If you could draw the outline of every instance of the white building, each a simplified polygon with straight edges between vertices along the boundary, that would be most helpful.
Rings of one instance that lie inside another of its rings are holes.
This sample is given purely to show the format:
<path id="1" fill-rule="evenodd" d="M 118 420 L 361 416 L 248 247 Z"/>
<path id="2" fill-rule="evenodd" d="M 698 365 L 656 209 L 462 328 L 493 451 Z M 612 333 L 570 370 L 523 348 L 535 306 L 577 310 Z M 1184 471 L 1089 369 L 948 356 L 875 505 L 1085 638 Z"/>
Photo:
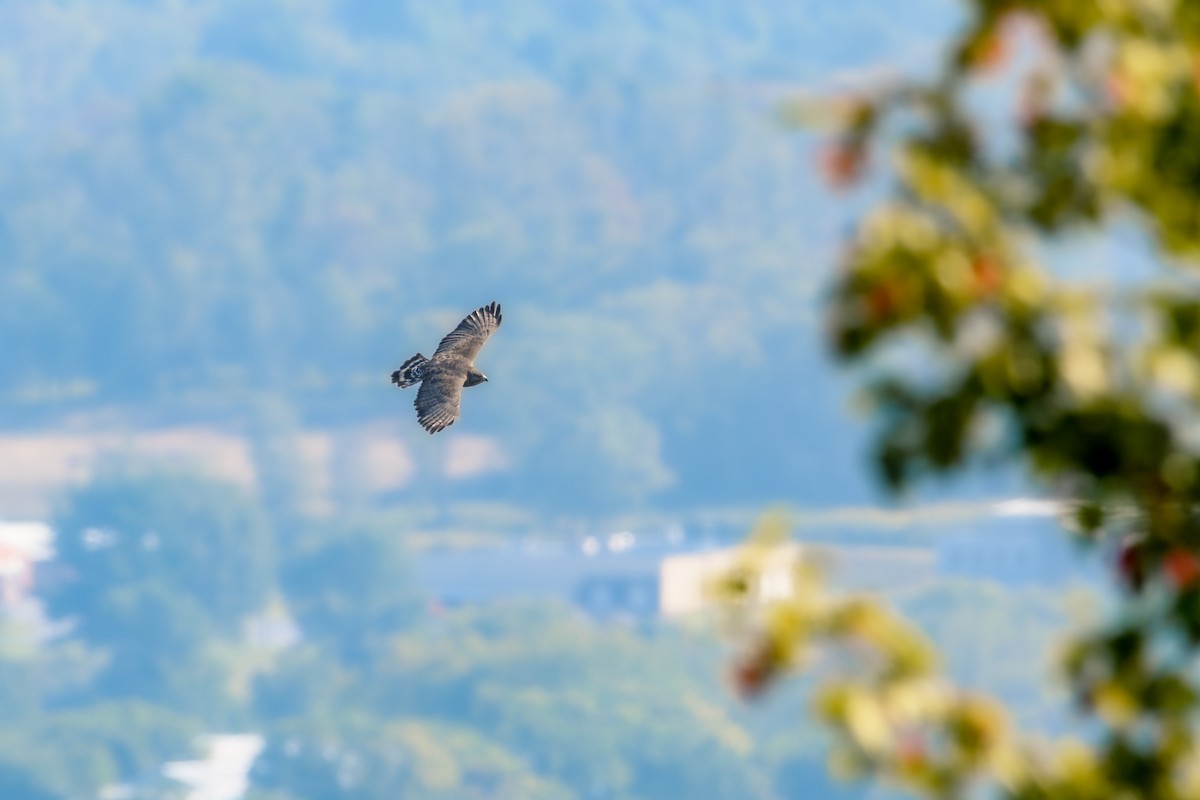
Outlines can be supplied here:
<path id="1" fill-rule="evenodd" d="M 470 605 L 508 598 L 557 598 L 571 603 L 598 618 L 623 617 L 639 619 L 685 615 L 702 609 L 709 602 L 708 585 L 734 564 L 738 546 L 657 540 L 643 545 L 631 533 L 621 532 L 605 537 L 589 537 L 576 544 L 548 543 L 423 552 L 414 557 L 415 577 L 427 594 L 446 606 Z M 794 543 L 782 549 L 763 578 L 766 589 L 783 595 L 790 587 L 791 566 L 802 549 L 822 559 L 830 579 L 843 589 L 884 592 L 906 588 L 934 575 L 935 559 L 932 548 L 912 547 L 814 545 Z"/>
<path id="2" fill-rule="evenodd" d="M 34 566 L 36 562 L 48 560 L 53 557 L 53 530 L 43 522 L 0 522 L 0 608 L 14 608 L 20 605 L 29 597 L 34 585 Z"/>

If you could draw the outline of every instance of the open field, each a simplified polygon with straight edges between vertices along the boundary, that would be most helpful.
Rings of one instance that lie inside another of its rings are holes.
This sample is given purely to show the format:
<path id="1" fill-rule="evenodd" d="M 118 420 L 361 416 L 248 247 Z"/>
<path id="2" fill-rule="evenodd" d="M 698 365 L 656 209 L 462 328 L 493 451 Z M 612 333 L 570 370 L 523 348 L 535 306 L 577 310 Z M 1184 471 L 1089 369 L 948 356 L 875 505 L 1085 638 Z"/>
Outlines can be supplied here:
<path id="1" fill-rule="evenodd" d="M 403 489 L 411 483 L 417 469 L 412 447 L 391 424 L 380 423 L 345 429 L 304 431 L 270 446 L 270 453 L 259 452 L 251 438 L 239 432 L 204 426 L 185 426 L 137 431 L 114 430 L 0 432 L 0 518 L 43 517 L 51 512 L 55 499 L 64 489 L 89 481 L 109 463 L 197 472 L 234 483 L 251 491 L 259 489 L 263 471 L 284 462 L 305 488 L 307 509 L 315 513 L 329 512 L 339 494 L 350 493 L 361 499 Z M 485 437 L 459 436 L 450 441 L 436 469 L 451 481 L 505 468 L 507 462 L 496 441 Z"/>

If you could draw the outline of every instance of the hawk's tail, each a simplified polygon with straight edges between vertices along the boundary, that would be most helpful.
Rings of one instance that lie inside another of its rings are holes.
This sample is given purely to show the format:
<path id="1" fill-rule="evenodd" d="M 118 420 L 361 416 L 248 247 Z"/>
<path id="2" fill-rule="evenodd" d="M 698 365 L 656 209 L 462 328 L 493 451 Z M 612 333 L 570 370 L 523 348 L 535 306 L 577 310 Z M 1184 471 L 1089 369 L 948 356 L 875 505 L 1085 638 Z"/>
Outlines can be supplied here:
<path id="1" fill-rule="evenodd" d="M 420 382 L 423 376 L 423 368 L 429 359 L 418 353 L 403 363 L 391 376 L 391 382 L 401 388 L 407 388 Z"/>

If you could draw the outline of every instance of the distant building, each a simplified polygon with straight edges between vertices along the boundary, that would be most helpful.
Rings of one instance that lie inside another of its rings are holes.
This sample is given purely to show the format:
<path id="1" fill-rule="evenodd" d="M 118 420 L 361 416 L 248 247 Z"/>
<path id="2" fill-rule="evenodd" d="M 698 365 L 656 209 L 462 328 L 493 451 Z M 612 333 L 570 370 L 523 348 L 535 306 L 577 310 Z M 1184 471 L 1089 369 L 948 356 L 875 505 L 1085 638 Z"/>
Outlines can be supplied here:
<path id="1" fill-rule="evenodd" d="M 676 554 L 663 559 L 660 570 L 660 589 L 658 610 L 662 617 L 681 617 L 700 612 L 711 605 L 713 585 L 736 567 L 739 550 L 735 546 L 717 550 Z M 801 548 L 798 544 L 790 544 L 776 550 L 763 566 L 758 594 L 761 601 L 787 595 L 792 587 L 793 566 L 800 554 Z"/>
<path id="2" fill-rule="evenodd" d="M 803 556 L 811 558 L 819 564 L 828 583 L 839 591 L 889 594 L 906 590 L 924 582 L 935 575 L 935 556 L 930 548 L 915 546 L 836 545 L 794 542 L 777 550 L 762 568 L 758 599 L 766 601 L 791 592 L 795 561 Z M 735 564 L 740 549 L 732 547 L 709 552 L 677 554 L 664 559 L 661 570 L 660 611 L 663 617 L 685 616 L 702 610 L 711 603 L 709 590 L 714 580 L 727 573 Z"/>
<path id="3" fill-rule="evenodd" d="M 265 744 L 264 738 L 257 734 L 216 734 L 203 737 L 202 743 L 207 753 L 205 760 L 167 762 L 162 769 L 163 775 L 190 787 L 185 800 L 238 800 L 244 796 L 249 786 L 249 772 Z"/>
<path id="4" fill-rule="evenodd" d="M 16 608 L 28 598 L 35 584 L 35 564 L 53 557 L 53 531 L 47 524 L 39 522 L 0 522 L 0 608 Z"/>
<path id="5" fill-rule="evenodd" d="M 790 589 L 791 559 L 802 553 L 817 557 L 836 590 L 890 595 L 916 588 L 936 578 L 987 580 L 1010 586 L 1057 585 L 1098 575 L 1096 564 L 1081 557 L 1062 526 L 1063 504 L 1044 500 L 1015 499 L 998 502 L 944 504 L 906 509 L 834 509 L 806 515 L 805 537 L 782 551 L 779 564 L 768 568 L 762 586 L 767 594 Z M 588 537 L 573 543 L 528 541 L 487 548 L 425 551 L 414 556 L 416 578 L 430 596 L 448 607 L 514 597 L 556 598 L 572 603 L 596 617 L 654 618 L 682 616 L 702 609 L 708 602 L 707 586 L 733 565 L 741 540 L 691 539 L 677 526 L 663 534 L 639 536 L 627 531 Z"/>
<path id="6" fill-rule="evenodd" d="M 415 556 L 415 576 L 426 592 L 444 606 L 475 605 L 506 598 L 527 597 L 557 598 L 571 603 L 598 619 L 621 617 L 639 619 L 685 615 L 702 609 L 708 603 L 708 584 L 733 565 L 738 547 L 685 541 L 683 537 L 642 543 L 632 533 L 620 532 L 603 538 L 591 536 L 573 545 L 555 543 L 525 544 L 463 550 L 427 551 Z M 855 590 L 888 591 L 905 588 L 934 574 L 934 555 L 929 548 L 908 547 L 804 545 L 795 543 L 783 549 L 777 562 L 768 570 L 762 585 L 768 594 L 785 594 L 790 588 L 791 564 L 802 548 L 822 557 L 838 586 Z"/>
<path id="7" fill-rule="evenodd" d="M 571 603 L 599 618 L 618 616 L 649 619 L 659 612 L 660 568 L 665 555 L 677 551 L 679 546 L 668 543 L 639 545 L 633 533 L 618 532 L 604 538 L 588 537 L 577 543 L 514 543 L 505 546 L 423 551 L 415 556 L 415 577 L 428 594 L 445 606 L 473 605 L 500 599 L 523 597 L 557 598 Z"/>

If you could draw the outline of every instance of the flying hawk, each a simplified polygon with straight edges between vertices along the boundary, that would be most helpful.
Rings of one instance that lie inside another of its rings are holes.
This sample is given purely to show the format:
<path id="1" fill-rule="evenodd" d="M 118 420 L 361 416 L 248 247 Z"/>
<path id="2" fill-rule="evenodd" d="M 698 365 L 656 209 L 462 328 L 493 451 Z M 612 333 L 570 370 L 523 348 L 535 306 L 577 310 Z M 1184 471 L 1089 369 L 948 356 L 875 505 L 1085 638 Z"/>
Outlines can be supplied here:
<path id="1" fill-rule="evenodd" d="M 467 315 L 457 327 L 442 339 L 433 355 L 428 358 L 419 353 L 404 362 L 391 376 L 391 381 L 401 389 L 421 383 L 414 403 L 420 424 L 431 434 L 438 432 L 454 423 L 460 417 L 460 401 L 463 388 L 476 385 L 489 379 L 473 365 L 473 361 L 488 338 L 500 325 L 502 320 L 500 304 L 493 302 Z"/>

